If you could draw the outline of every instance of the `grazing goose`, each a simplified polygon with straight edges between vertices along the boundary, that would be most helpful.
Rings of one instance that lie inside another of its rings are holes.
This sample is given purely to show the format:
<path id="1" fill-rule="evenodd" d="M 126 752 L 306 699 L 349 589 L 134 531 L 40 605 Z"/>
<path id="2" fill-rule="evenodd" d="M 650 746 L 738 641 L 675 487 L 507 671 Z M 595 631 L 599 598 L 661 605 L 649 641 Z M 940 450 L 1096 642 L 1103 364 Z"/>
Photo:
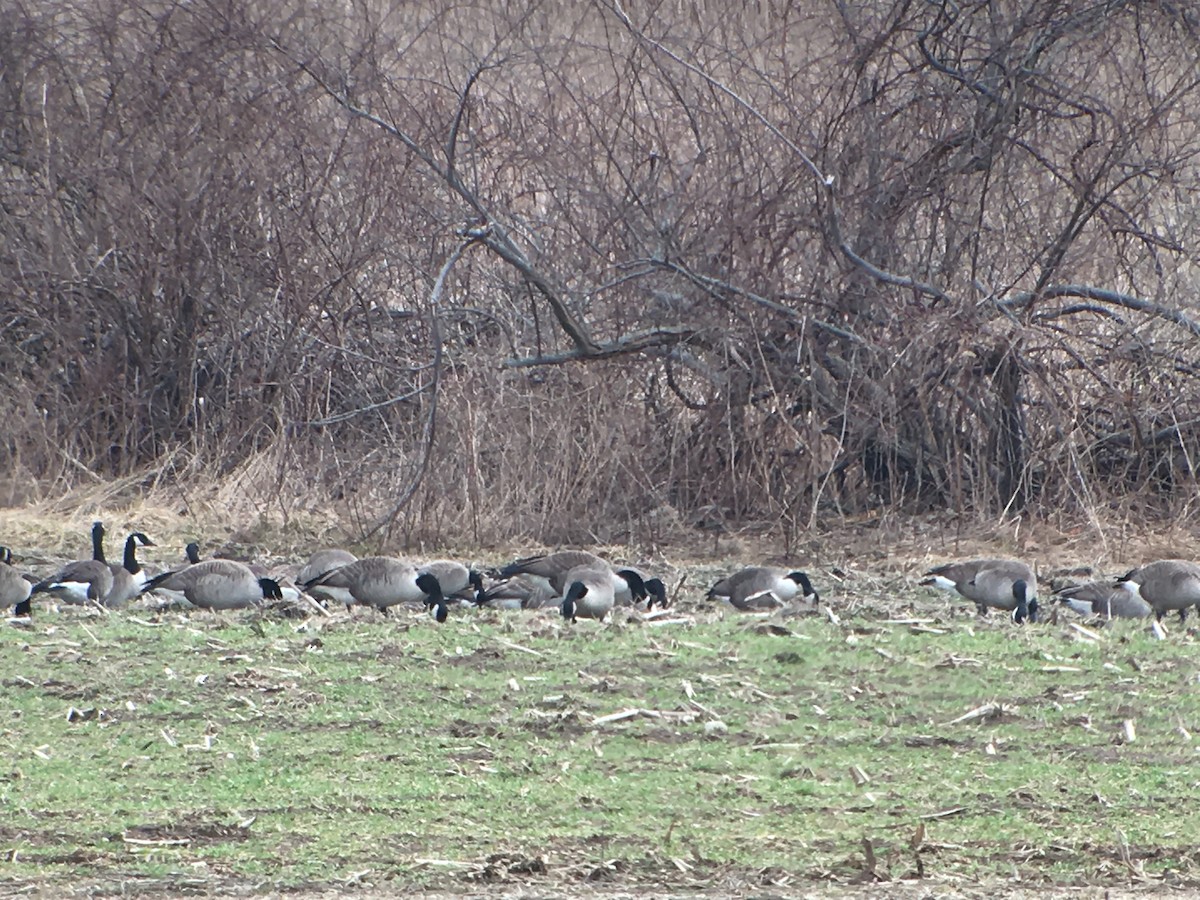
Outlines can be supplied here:
<path id="1" fill-rule="evenodd" d="M 348 589 L 316 584 L 320 578 L 335 569 L 357 561 L 357 556 L 345 550 L 330 548 L 317 551 L 311 555 L 308 561 L 296 576 L 296 583 L 301 586 L 314 585 L 306 591 L 315 599 L 325 603 L 336 603 L 349 607 L 355 602 Z"/>
<path id="2" fill-rule="evenodd" d="M 93 523 L 91 531 L 93 559 L 70 562 L 53 576 L 35 585 L 31 593 L 49 593 L 64 602 L 75 605 L 82 605 L 92 602 L 100 602 L 111 592 L 114 583 L 113 573 L 106 562 L 103 544 L 105 530 L 103 524 L 98 521 Z"/>
<path id="3" fill-rule="evenodd" d="M 558 606 L 562 597 L 543 579 L 522 575 L 518 575 L 498 583 L 484 591 L 482 599 L 484 604 L 504 609 L 538 609 L 552 605 Z"/>
<path id="4" fill-rule="evenodd" d="M 920 584 L 954 592 L 975 603 L 979 615 L 985 615 L 989 607 L 1009 611 L 1017 622 L 1036 621 L 1037 609 L 1037 585 L 1036 576 L 1032 568 L 1020 561 L 1001 559 L 978 559 L 940 566 L 925 572 L 927 578 Z"/>
<path id="5" fill-rule="evenodd" d="M 603 620 L 614 607 L 615 599 L 614 581 L 611 567 L 601 559 L 599 564 L 580 565 L 568 570 L 563 577 L 565 588 L 560 609 L 563 617 L 573 623 L 579 617 Z"/>
<path id="6" fill-rule="evenodd" d="M 1157 619 L 1161 620 L 1167 611 L 1178 610 L 1181 621 L 1185 621 L 1187 609 L 1200 604 L 1200 565 L 1186 560 L 1171 559 L 1151 562 L 1116 579 L 1116 585 L 1124 588 L 1147 603 L 1153 610 Z"/>
<path id="7" fill-rule="evenodd" d="M 385 613 L 390 606 L 402 603 L 419 603 L 434 609 L 437 621 L 444 622 L 448 614 L 448 607 L 438 580 L 432 573 L 420 571 L 413 563 L 390 557 L 367 557 L 332 570 L 301 586 L 311 593 L 313 588 L 318 586 L 345 589 L 356 603 L 374 607 Z"/>
<path id="8" fill-rule="evenodd" d="M 296 571 L 296 567 L 285 564 L 270 567 L 260 563 L 245 563 L 257 578 L 261 579 L 265 578 L 278 584 L 281 594 L 281 599 L 291 604 L 297 604 L 301 598 L 301 592 L 292 579 L 292 574 Z"/>
<path id="9" fill-rule="evenodd" d="M 779 568 L 755 566 L 745 568 L 715 584 L 708 592 L 707 599 L 725 601 L 737 609 L 745 611 L 779 608 L 792 600 L 799 594 L 804 598 L 811 596 L 814 605 L 819 603 L 819 595 L 812 585 L 807 573 Z"/>
<path id="10" fill-rule="evenodd" d="M 136 552 L 139 543 L 143 546 L 155 546 L 154 542 L 141 532 L 133 532 L 126 538 L 122 565 L 110 565 L 113 575 L 113 586 L 103 600 L 104 605 L 110 607 L 121 607 L 139 594 L 147 579 L 146 573 L 137 559 Z"/>
<path id="11" fill-rule="evenodd" d="M 658 579 L 651 579 L 648 583 L 636 570 L 627 567 L 618 569 L 602 558 L 587 551 L 568 550 L 519 559 L 502 569 L 499 573 L 501 577 L 525 575 L 543 579 L 554 594 L 561 595 L 567 586 L 566 577 L 571 570 L 580 566 L 602 566 L 608 568 L 613 587 L 615 602 L 626 605 L 647 601 L 651 607 L 656 601 L 662 606 L 666 605 L 665 585 Z"/>
<path id="12" fill-rule="evenodd" d="M 12 566 L 12 554 L 10 548 L 0 546 L 0 606 L 12 609 L 12 616 L 22 617 L 31 615 L 31 593 L 33 585 Z"/>
<path id="13" fill-rule="evenodd" d="M 161 589 L 182 594 L 190 603 L 199 608 L 213 610 L 239 609 L 261 604 L 265 599 L 278 600 L 283 598 L 279 584 L 273 579 L 258 576 L 245 564 L 231 560 L 215 559 L 194 564 L 175 571 L 164 573 L 149 580 L 143 587 L 143 592 Z"/>
<path id="14" fill-rule="evenodd" d="M 1086 583 L 1066 586 L 1054 592 L 1062 604 L 1083 615 L 1090 616 L 1101 616 L 1108 619 L 1117 618 L 1144 618 L 1152 614 L 1153 610 L 1140 596 L 1122 586 L 1100 581 L 1093 581 Z"/>
<path id="15" fill-rule="evenodd" d="M 445 597 L 472 601 L 477 605 L 481 605 L 485 602 L 482 575 L 459 562 L 450 560 L 436 560 L 420 565 L 419 570 L 423 573 L 428 573 L 436 577 Z"/>

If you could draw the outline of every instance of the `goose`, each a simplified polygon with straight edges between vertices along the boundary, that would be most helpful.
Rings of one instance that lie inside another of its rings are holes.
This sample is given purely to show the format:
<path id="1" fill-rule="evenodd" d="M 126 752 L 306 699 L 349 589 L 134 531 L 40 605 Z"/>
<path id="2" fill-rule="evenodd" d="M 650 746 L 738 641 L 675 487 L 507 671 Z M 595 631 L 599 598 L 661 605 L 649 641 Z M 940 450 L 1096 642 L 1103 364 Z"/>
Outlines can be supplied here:
<path id="1" fill-rule="evenodd" d="M 126 538 L 122 565 L 109 565 L 113 575 L 113 586 L 103 599 L 104 606 L 119 607 L 127 603 L 139 594 L 147 579 L 146 573 L 137 559 L 136 552 L 139 543 L 143 546 L 155 546 L 154 542 L 141 532 L 133 532 Z"/>
<path id="2" fill-rule="evenodd" d="M 358 558 L 353 554 L 345 550 L 333 548 L 318 550 L 311 555 L 296 577 L 296 584 L 302 586 L 312 584 L 306 591 L 315 599 L 327 603 L 335 603 L 350 607 L 354 602 L 354 598 L 347 589 L 315 584 L 320 578 L 335 569 L 348 564 L 356 562 Z"/>
<path id="3" fill-rule="evenodd" d="M 1186 560 L 1169 559 L 1151 562 L 1117 578 L 1115 583 L 1146 602 L 1152 609 L 1157 619 L 1161 621 L 1167 611 L 1178 610 L 1181 622 L 1186 619 L 1187 608 L 1200 604 L 1200 565 Z"/>
<path id="4" fill-rule="evenodd" d="M 199 608 L 213 610 L 239 609 L 261 604 L 265 599 L 280 600 L 282 596 L 279 584 L 273 579 L 258 576 L 245 564 L 231 560 L 215 559 L 190 565 L 152 578 L 142 588 L 143 592 L 160 589 L 180 593 L 193 605 Z"/>
<path id="5" fill-rule="evenodd" d="M 599 564 L 594 563 L 576 566 L 566 572 L 563 577 L 565 587 L 560 608 L 562 616 L 573 623 L 580 617 L 603 620 L 615 605 L 615 590 L 612 568 L 601 559 Z"/>
<path id="6" fill-rule="evenodd" d="M 31 616 L 31 603 L 30 599 L 33 585 L 12 566 L 12 556 L 11 549 L 7 547 L 0 547 L 0 606 L 7 608 L 11 607 L 13 616 L 20 617 Z"/>
<path id="7" fill-rule="evenodd" d="M 188 564 L 193 565 L 201 562 L 201 558 L 199 554 L 199 543 L 194 541 L 188 543 L 185 548 L 185 557 Z"/>
<path id="8" fill-rule="evenodd" d="M 444 622 L 448 614 L 448 607 L 438 579 L 430 572 L 423 572 L 410 562 L 391 557 L 368 557 L 334 569 L 301 586 L 311 593 L 315 586 L 338 588 L 347 591 L 356 603 L 375 607 L 385 613 L 388 608 L 399 603 L 421 603 L 434 610 L 437 622 Z"/>
<path id="9" fill-rule="evenodd" d="M 281 594 L 281 598 L 268 598 L 272 599 L 282 599 L 291 604 L 299 603 L 302 593 L 293 580 L 292 575 L 297 571 L 297 567 L 283 564 L 272 567 L 259 563 L 244 563 L 252 571 L 256 578 L 261 579 L 265 578 L 278 584 Z"/>
<path id="10" fill-rule="evenodd" d="M 435 560 L 422 564 L 419 568 L 422 573 L 432 574 L 438 581 L 444 596 L 473 601 L 477 605 L 481 605 L 485 602 L 482 575 L 478 572 L 457 561 L 447 560 Z"/>
<path id="11" fill-rule="evenodd" d="M 545 580 L 524 575 L 517 575 L 496 584 L 484 591 L 482 598 L 483 604 L 489 605 L 504 609 L 538 609 L 552 604 L 558 606 L 561 599 Z"/>
<path id="12" fill-rule="evenodd" d="M 113 572 L 106 562 L 103 544 L 105 529 L 101 522 L 95 521 L 91 529 L 93 555 L 91 560 L 80 560 L 69 563 L 51 577 L 34 585 L 30 593 L 49 593 L 64 602 L 75 605 L 82 605 L 91 602 L 100 602 L 111 592 L 114 581 Z"/>
<path id="13" fill-rule="evenodd" d="M 724 601 L 740 610 L 773 609 L 785 605 L 799 594 L 804 598 L 811 596 L 814 605 L 819 603 L 819 594 L 813 587 L 807 573 L 763 566 L 753 566 L 744 568 L 714 585 L 707 594 L 707 599 Z"/>
<path id="14" fill-rule="evenodd" d="M 1016 622 L 1036 622 L 1037 608 L 1037 581 L 1033 569 L 1020 561 L 1003 559 L 978 559 L 943 565 L 929 570 L 921 584 L 953 592 L 975 603 L 978 613 L 985 616 L 989 607 L 1009 611 Z"/>
<path id="15" fill-rule="evenodd" d="M 587 551 L 575 550 L 565 550 L 546 555 L 539 555 L 519 559 L 505 567 L 498 573 L 502 577 L 525 575 L 543 579 L 554 594 L 561 595 L 566 587 L 565 577 L 573 569 L 580 566 L 603 566 L 609 570 L 613 586 L 615 602 L 625 605 L 647 601 L 651 607 L 656 601 L 661 606 L 666 606 L 666 589 L 662 581 L 656 578 L 646 581 L 637 570 L 627 567 L 618 569 L 602 558 Z"/>
<path id="16" fill-rule="evenodd" d="M 1153 611 L 1143 598 L 1122 586 L 1115 586 L 1111 582 L 1094 581 L 1086 583 L 1066 586 L 1054 592 L 1062 604 L 1081 614 L 1088 616 L 1097 615 L 1108 619 L 1117 618 L 1142 618 L 1150 616 Z"/>

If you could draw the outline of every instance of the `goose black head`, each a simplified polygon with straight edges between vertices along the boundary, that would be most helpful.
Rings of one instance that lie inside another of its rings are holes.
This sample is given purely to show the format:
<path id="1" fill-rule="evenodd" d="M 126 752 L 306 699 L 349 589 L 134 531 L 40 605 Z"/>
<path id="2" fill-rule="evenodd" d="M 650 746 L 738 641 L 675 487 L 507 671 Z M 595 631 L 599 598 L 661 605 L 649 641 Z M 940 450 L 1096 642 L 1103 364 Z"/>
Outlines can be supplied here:
<path id="1" fill-rule="evenodd" d="M 185 556 L 189 564 L 196 564 L 200 562 L 199 545 L 197 542 L 189 542 L 185 548 Z"/>
<path id="2" fill-rule="evenodd" d="M 647 584 L 638 572 L 630 569 L 618 570 L 617 575 L 626 581 L 631 592 L 632 600 L 635 605 L 646 600 L 648 596 Z"/>
<path id="3" fill-rule="evenodd" d="M 281 588 L 279 584 L 276 580 L 266 577 L 258 579 L 264 600 L 282 600 L 283 596 Z"/>
<path id="4" fill-rule="evenodd" d="M 140 565 L 136 557 L 136 550 L 139 543 L 143 546 L 156 546 L 144 533 L 134 532 L 127 537 L 124 550 L 123 565 L 126 570 L 135 574 L 140 571 Z"/>
<path id="5" fill-rule="evenodd" d="M 812 596 L 812 601 L 815 605 L 819 604 L 819 595 L 813 586 L 807 574 L 800 571 L 793 571 L 786 577 L 801 586 L 805 598 Z"/>
<path id="6" fill-rule="evenodd" d="M 434 615 L 435 621 L 439 623 L 445 623 L 448 617 L 448 605 L 444 597 L 439 597 L 436 603 L 433 605 L 435 610 Z"/>
<path id="7" fill-rule="evenodd" d="M 435 576 L 427 572 L 419 574 L 416 578 L 417 587 L 426 595 L 425 602 L 426 608 L 430 608 L 444 602 L 443 592 L 439 581 Z"/>
<path id="8" fill-rule="evenodd" d="M 665 584 L 658 577 L 649 579 L 644 582 L 648 595 L 648 610 L 653 608 L 656 601 L 660 608 L 664 609 L 668 606 L 668 602 Z"/>
<path id="9" fill-rule="evenodd" d="M 585 596 L 589 592 L 587 587 L 582 581 L 575 581 L 569 587 L 561 607 L 562 616 L 566 619 L 574 621 L 576 614 L 576 607 L 577 601 Z"/>
<path id="10" fill-rule="evenodd" d="M 473 599 L 477 606 L 481 606 L 486 604 L 488 600 L 483 584 L 483 577 L 481 573 L 474 570 L 468 570 L 468 580 L 474 589 L 474 595 Z"/>
<path id="11" fill-rule="evenodd" d="M 1012 615 L 1014 621 L 1020 624 L 1036 622 L 1038 607 L 1036 597 L 1028 598 L 1028 584 L 1021 579 L 1014 581 L 1012 589 L 1013 596 L 1016 602 Z"/>

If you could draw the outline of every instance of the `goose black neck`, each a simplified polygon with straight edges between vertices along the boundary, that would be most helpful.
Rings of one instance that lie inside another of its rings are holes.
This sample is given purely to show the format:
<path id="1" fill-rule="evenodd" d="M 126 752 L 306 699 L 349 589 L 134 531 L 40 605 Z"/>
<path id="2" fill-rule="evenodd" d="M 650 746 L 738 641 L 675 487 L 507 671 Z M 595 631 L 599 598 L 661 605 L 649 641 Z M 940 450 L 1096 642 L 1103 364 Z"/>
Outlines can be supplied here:
<path id="1" fill-rule="evenodd" d="M 92 530 L 93 560 L 104 563 L 106 563 L 103 541 L 105 532 L 103 525 L 99 522 L 94 522 Z"/>
<path id="2" fill-rule="evenodd" d="M 123 567 L 130 573 L 136 575 L 141 569 L 140 565 L 136 557 L 136 550 L 137 542 L 136 535 L 130 534 L 125 543 L 123 563 Z"/>

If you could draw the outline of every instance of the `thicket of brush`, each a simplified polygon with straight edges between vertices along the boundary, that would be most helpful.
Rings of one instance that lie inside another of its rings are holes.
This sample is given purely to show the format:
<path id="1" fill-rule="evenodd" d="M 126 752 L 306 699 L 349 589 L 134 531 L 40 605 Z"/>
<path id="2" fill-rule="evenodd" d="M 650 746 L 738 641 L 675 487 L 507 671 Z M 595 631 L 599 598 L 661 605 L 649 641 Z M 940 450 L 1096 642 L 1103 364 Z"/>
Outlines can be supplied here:
<path id="1" fill-rule="evenodd" d="M 1200 22 L 1189 5 L 1117 2 L 640 4 L 349 4 L 0 0 L 0 408 L 5 424 L 0 454 L 10 503 L 119 475 L 142 487 L 231 477 L 261 507 L 287 513 L 332 504 L 363 530 L 469 539 L 607 540 L 761 521 L 794 531 L 822 518 L 872 509 L 1077 510 L 1134 502 L 1175 514 L 1191 499 L 1200 434 L 1195 265 L 1200 248 Z"/>

